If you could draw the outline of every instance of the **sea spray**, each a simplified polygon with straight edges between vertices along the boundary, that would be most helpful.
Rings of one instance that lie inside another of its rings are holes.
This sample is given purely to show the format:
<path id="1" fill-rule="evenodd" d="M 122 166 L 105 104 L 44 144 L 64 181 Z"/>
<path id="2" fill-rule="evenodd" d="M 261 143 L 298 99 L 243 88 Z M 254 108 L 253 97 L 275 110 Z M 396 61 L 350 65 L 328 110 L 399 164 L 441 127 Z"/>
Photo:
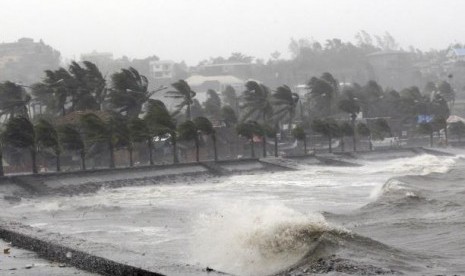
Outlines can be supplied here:
<path id="1" fill-rule="evenodd" d="M 267 275 L 279 271 L 296 263 L 317 244 L 319 237 L 331 228 L 320 213 L 303 214 L 278 203 L 264 205 L 250 202 L 239 202 L 232 204 L 224 204 L 213 212 L 205 213 L 198 217 L 193 228 L 194 232 L 191 243 L 191 261 L 205 267 L 209 266 L 218 270 L 239 275 Z"/>

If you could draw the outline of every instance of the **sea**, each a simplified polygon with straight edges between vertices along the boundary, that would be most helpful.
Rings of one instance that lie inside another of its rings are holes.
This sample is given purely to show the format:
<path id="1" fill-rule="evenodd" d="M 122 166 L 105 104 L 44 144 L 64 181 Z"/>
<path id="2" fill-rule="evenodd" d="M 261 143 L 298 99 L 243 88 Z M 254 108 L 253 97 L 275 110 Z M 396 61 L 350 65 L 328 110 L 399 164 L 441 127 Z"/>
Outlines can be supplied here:
<path id="1" fill-rule="evenodd" d="M 104 188 L 94 193 L 66 196 L 55 195 L 25 198 L 17 203 L 2 203 L 2 218 L 15 220 L 42 230 L 57 233 L 112 246 L 107 251 L 100 249 L 99 254 L 111 259 L 113 254 L 137 253 L 137 265 L 168 275 L 246 275 L 465 275 L 465 170 L 464 151 L 454 150 L 455 156 L 438 156 L 426 154 L 408 157 L 383 159 L 381 154 L 375 158 L 354 160 L 362 166 L 351 167 L 331 166 L 316 166 L 301 160 L 295 161 L 297 171 L 255 172 L 220 177 L 198 176 L 175 182 L 115 188 Z"/>

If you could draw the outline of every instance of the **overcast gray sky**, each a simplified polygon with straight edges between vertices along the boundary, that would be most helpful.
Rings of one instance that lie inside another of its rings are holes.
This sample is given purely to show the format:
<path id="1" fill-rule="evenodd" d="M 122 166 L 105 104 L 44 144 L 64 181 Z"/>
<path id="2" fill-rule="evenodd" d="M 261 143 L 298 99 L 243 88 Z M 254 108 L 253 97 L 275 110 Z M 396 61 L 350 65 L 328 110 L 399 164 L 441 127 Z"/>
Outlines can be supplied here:
<path id="1" fill-rule="evenodd" d="M 0 0 L 0 42 L 10 42 L 22 37 L 41 39 L 61 52 L 64 58 L 79 58 L 80 54 L 94 50 L 112 52 L 116 58 L 125 55 L 131 58 L 139 58 L 156 55 L 163 59 L 184 60 L 192 65 L 203 59 L 214 56 L 227 56 L 235 50 L 257 57 L 268 59 L 271 53 L 277 50 L 287 57 L 290 38 L 313 38 L 321 41 L 336 37 L 345 40 L 353 40 L 356 33 L 361 29 L 373 34 L 391 33 L 404 48 L 413 45 L 419 49 L 443 48 L 452 43 L 465 41 L 465 1 L 456 0 L 187 0 L 35 0 Z"/>

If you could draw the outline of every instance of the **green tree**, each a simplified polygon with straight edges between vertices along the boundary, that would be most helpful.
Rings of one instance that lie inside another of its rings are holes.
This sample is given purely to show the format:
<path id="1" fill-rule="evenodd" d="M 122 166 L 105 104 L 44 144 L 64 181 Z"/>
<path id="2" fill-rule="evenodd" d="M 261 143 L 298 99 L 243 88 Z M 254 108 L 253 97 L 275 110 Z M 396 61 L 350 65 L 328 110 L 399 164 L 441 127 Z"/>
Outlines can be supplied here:
<path id="1" fill-rule="evenodd" d="M 197 117 L 193 121 L 197 128 L 199 132 L 205 135 L 210 135 L 213 143 L 214 157 L 214 161 L 218 161 L 217 145 L 217 141 L 216 132 L 211 122 L 207 118 L 203 117 Z"/>
<path id="2" fill-rule="evenodd" d="M 187 82 L 183 80 L 180 80 L 176 82 L 171 85 L 176 89 L 173 91 L 167 91 L 165 97 L 176 99 L 180 99 L 182 101 L 176 106 L 180 112 L 185 106 L 186 108 L 186 116 L 188 120 L 191 120 L 192 116 L 191 111 L 191 105 L 193 104 L 193 100 L 196 95 L 196 92 L 192 91 L 190 87 Z"/>
<path id="3" fill-rule="evenodd" d="M 251 158 L 255 158 L 254 142 L 253 139 L 254 135 L 259 134 L 257 130 L 261 129 L 260 128 L 259 124 L 255 121 L 247 121 L 242 123 L 241 123 L 236 126 L 236 130 L 239 136 L 241 136 L 249 140 L 251 145 Z"/>
<path id="4" fill-rule="evenodd" d="M 199 162 L 199 130 L 196 125 L 193 121 L 187 120 L 179 125 L 178 128 L 178 136 L 180 140 L 190 141 L 194 141 L 195 146 L 196 150 L 196 161 Z"/>
<path id="5" fill-rule="evenodd" d="M 234 125 L 238 122 L 236 114 L 234 111 L 234 109 L 229 106 L 223 106 L 221 110 L 221 117 L 226 126 L 226 127 L 230 127 Z"/>
<path id="6" fill-rule="evenodd" d="M 28 94 L 22 86 L 12 82 L 7 81 L 3 83 L 0 83 L 0 118 L 5 117 L 3 118 L 8 119 L 17 116 L 27 117 L 28 113 L 27 106 L 31 99 L 30 95 Z"/>
<path id="7" fill-rule="evenodd" d="M 457 122 L 450 123 L 449 130 L 450 133 L 457 136 L 458 142 L 461 142 L 461 138 L 465 133 L 465 123 L 461 121 L 457 121 Z"/>
<path id="8" fill-rule="evenodd" d="M 304 155 L 307 155 L 307 137 L 306 133 L 304 129 L 301 125 L 298 125 L 292 130 L 292 134 L 296 140 L 303 141 L 304 147 Z"/>
<path id="9" fill-rule="evenodd" d="M 332 150 L 332 139 L 335 137 L 339 136 L 339 128 L 335 120 L 330 118 L 326 119 L 316 119 L 312 122 L 311 127 L 314 131 L 321 134 L 326 137 L 327 137 L 328 141 L 329 151 L 331 154 Z"/>
<path id="10" fill-rule="evenodd" d="M 81 170 L 86 170 L 86 145 L 83 136 L 76 126 L 70 124 L 66 124 L 58 127 L 58 131 L 59 139 L 63 148 L 72 151 L 78 151 L 81 159 Z"/>
<path id="11" fill-rule="evenodd" d="M 266 123 L 273 114 L 273 110 L 271 100 L 271 95 L 270 91 L 268 87 L 255 81 L 249 81 L 245 84 L 246 88 L 243 95 L 243 104 L 241 108 L 246 112 L 241 119 L 244 121 L 252 118 L 257 120 L 261 120 L 262 123 Z"/>
<path id="12" fill-rule="evenodd" d="M 360 111 L 360 105 L 357 100 L 354 94 L 354 90 L 351 89 L 347 89 L 342 92 L 344 93 L 343 98 L 339 101 L 338 106 L 340 110 L 349 114 L 351 119 L 352 128 L 354 131 L 355 127 L 355 121 L 357 117 L 357 115 Z M 356 149 L 356 136 L 355 131 L 352 136 L 353 140 L 353 150 L 355 153 Z"/>
<path id="13" fill-rule="evenodd" d="M 93 144 L 102 143 L 107 144 L 110 155 L 109 162 L 109 168 L 115 168 L 115 158 L 114 153 L 116 144 L 121 134 L 118 131 L 122 128 L 118 123 L 122 121 L 114 115 L 112 116 L 106 121 L 101 118 L 93 113 L 88 113 L 81 116 L 80 121 L 82 125 L 86 140 L 88 144 Z"/>
<path id="14" fill-rule="evenodd" d="M 149 136 L 148 143 L 150 158 L 150 164 L 153 164 L 152 150 L 153 146 L 153 137 L 160 136 L 169 135 L 173 150 L 173 163 L 178 163 L 177 150 L 177 123 L 172 114 L 168 110 L 162 101 L 156 100 L 150 100 L 148 104 L 148 109 L 144 117 L 144 121 L 146 122 L 149 132 Z"/>
<path id="15" fill-rule="evenodd" d="M 275 100 L 274 101 L 275 106 L 277 107 L 275 113 L 274 111 L 274 116 L 278 117 L 279 120 L 286 118 L 288 119 L 288 128 L 290 133 L 292 130 L 292 126 L 294 118 L 296 113 L 297 107 L 299 100 L 299 96 L 297 93 L 293 93 L 291 89 L 286 85 L 278 87 L 273 96 Z"/>
<path id="16" fill-rule="evenodd" d="M 313 103 L 313 109 L 316 113 L 315 116 L 320 117 L 330 116 L 332 113 L 332 108 L 331 108 L 333 101 L 335 98 L 335 93 L 334 89 L 332 85 L 326 81 L 320 78 L 312 77 L 308 83 L 307 86 L 309 92 L 307 94 L 311 103 Z"/>
<path id="17" fill-rule="evenodd" d="M 215 121 L 219 121 L 221 116 L 221 104 L 222 106 L 221 100 L 217 92 L 211 89 L 210 88 L 207 92 L 208 97 L 204 104 L 204 109 L 206 114 L 210 119 Z"/>
<path id="18" fill-rule="evenodd" d="M 19 148 L 30 150 L 32 168 L 32 172 L 35 174 L 38 173 L 36 160 L 37 152 L 36 134 L 33 125 L 29 119 L 25 117 L 20 116 L 16 117 L 10 118 L 6 125 L 6 129 L 4 133 L 4 139 L 6 143 L 14 147 Z"/>
<path id="19" fill-rule="evenodd" d="M 57 130 L 50 122 L 43 119 L 41 119 L 35 124 L 36 141 L 39 149 L 48 149 L 46 148 L 52 149 L 55 155 L 56 159 L 56 170 L 57 172 L 61 171 L 61 164 L 60 160 L 61 148 L 60 144 L 59 137 Z"/>
<path id="20" fill-rule="evenodd" d="M 112 88 L 109 97 L 110 102 L 114 109 L 120 113 L 130 118 L 135 118 L 141 113 L 143 106 L 156 91 L 149 92 L 148 87 L 148 81 L 146 77 L 142 75 L 134 68 L 130 67 L 129 69 L 121 69 L 121 72 L 114 73 L 111 77 L 112 83 Z"/>

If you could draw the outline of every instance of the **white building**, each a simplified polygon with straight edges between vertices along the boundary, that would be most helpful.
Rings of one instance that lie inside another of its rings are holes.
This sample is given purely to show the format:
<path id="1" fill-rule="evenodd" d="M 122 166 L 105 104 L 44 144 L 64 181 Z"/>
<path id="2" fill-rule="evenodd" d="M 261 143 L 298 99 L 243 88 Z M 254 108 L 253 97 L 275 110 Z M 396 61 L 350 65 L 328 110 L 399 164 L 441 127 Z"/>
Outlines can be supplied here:
<path id="1" fill-rule="evenodd" d="M 186 81 L 189 85 L 193 91 L 197 92 L 196 100 L 197 98 L 200 102 L 204 102 L 206 100 L 207 96 L 206 92 L 210 89 L 214 90 L 220 93 L 221 91 L 225 90 L 227 86 L 231 86 L 235 89 L 237 94 L 242 93 L 245 89 L 245 81 L 236 77 L 230 75 L 208 76 L 194 75 L 186 79 Z"/>
<path id="2" fill-rule="evenodd" d="M 154 79 L 172 79 L 174 76 L 174 68 L 175 62 L 170 60 L 160 60 L 158 61 L 151 61 L 149 64 L 150 67 L 150 71 Z"/>

